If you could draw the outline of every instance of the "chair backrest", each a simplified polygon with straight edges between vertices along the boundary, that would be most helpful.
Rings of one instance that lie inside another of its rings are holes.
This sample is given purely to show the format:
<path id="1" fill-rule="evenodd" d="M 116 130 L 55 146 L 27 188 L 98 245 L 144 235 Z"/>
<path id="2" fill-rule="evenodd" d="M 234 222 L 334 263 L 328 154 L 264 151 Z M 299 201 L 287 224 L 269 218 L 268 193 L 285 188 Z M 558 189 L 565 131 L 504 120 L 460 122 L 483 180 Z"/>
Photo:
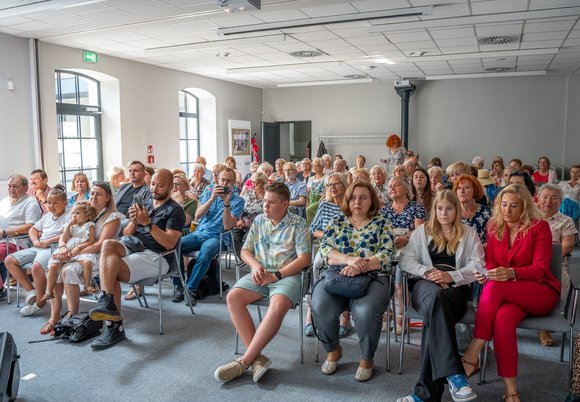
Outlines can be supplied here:
<path id="1" fill-rule="evenodd" d="M 181 239 L 180 237 L 171 253 L 166 254 L 166 259 L 169 265 L 169 269 L 166 275 L 178 275 L 180 267 L 181 251 Z"/>
<path id="2" fill-rule="evenodd" d="M 552 244 L 552 255 L 551 260 L 550 269 L 553 275 L 557 278 L 560 283 L 562 282 L 562 248 L 561 244 Z M 561 298 L 560 297 L 556 307 L 558 309 L 562 307 L 560 302 Z"/>

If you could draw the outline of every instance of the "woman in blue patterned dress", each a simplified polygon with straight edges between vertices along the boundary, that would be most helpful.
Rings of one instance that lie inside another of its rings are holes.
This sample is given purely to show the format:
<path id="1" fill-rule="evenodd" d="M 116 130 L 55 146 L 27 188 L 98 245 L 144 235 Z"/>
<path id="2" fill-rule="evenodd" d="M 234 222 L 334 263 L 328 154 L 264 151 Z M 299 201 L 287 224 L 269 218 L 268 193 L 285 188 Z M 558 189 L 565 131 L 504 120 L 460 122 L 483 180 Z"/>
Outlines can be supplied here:
<path id="1" fill-rule="evenodd" d="M 394 237 L 389 221 L 379 211 L 379 201 L 377 193 L 368 181 L 354 181 L 348 188 L 346 192 L 347 205 L 343 214 L 331 220 L 323 234 L 320 250 L 325 264 L 342 266 L 341 275 L 352 277 L 368 272 L 378 271 L 379 275 L 370 284 L 366 294 L 357 300 L 329 294 L 320 282 L 313 288 L 312 303 L 313 320 L 324 348 L 328 354 L 321 369 L 324 374 L 329 375 L 335 372 L 342 354 L 342 349 L 339 342 L 339 317 L 344 310 L 349 308 L 353 316 L 361 350 L 361 357 L 355 377 L 356 381 L 367 381 L 372 377 L 373 359 L 380 337 L 383 314 L 387 308 L 391 293 L 387 276 L 392 270 L 391 262 L 396 252 Z"/>
<path id="2" fill-rule="evenodd" d="M 396 245 L 398 249 L 405 247 L 408 243 L 411 232 L 417 227 L 422 224 L 427 220 L 427 213 L 423 205 L 416 201 L 412 200 L 413 195 L 411 183 L 403 177 L 393 177 L 389 182 L 389 197 L 392 199 L 392 203 L 386 205 L 381 209 L 381 213 L 387 217 L 390 221 L 395 233 Z M 402 280 L 400 269 L 397 269 L 395 281 L 395 290 L 400 312 L 397 316 L 396 329 L 398 335 L 402 330 L 402 311 L 400 307 L 403 305 Z"/>

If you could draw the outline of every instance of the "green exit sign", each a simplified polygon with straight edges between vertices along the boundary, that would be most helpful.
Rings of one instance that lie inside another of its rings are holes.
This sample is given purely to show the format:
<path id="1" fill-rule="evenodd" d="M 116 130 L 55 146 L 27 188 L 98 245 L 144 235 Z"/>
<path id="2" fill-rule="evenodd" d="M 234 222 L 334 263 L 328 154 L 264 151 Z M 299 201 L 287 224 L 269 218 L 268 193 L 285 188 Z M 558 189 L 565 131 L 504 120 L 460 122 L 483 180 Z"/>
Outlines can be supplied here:
<path id="1" fill-rule="evenodd" d="M 85 50 L 83 50 L 83 60 L 84 62 L 95 63 L 95 65 L 98 61 L 98 57 L 97 53 Z"/>

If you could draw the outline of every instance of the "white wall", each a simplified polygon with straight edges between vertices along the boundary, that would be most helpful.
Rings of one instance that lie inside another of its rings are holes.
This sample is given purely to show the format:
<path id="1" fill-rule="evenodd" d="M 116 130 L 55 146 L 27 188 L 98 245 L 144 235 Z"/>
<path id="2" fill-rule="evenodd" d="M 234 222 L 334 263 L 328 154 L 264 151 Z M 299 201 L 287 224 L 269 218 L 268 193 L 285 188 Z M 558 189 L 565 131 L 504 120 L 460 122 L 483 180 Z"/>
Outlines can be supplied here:
<path id="1" fill-rule="evenodd" d="M 316 156 L 318 148 L 320 135 L 344 133 L 387 133 L 400 130 L 400 99 L 391 85 L 381 84 L 350 84 L 346 85 L 267 89 L 263 90 L 264 121 L 297 121 L 312 120 L 312 157 Z M 331 154 L 341 153 L 352 167 L 357 155 L 362 153 L 369 156 L 369 162 L 375 162 L 382 157 L 385 148 L 383 140 L 368 144 L 358 141 L 339 142 L 334 144 L 325 140 L 325 145 Z M 411 104 L 411 110 L 415 102 L 413 98 Z M 414 123 L 410 121 L 411 131 Z"/>
<path id="2" fill-rule="evenodd" d="M 444 163 L 462 159 L 470 162 L 474 155 L 482 155 L 488 164 L 498 154 L 507 159 L 519 157 L 527 163 L 535 163 L 539 155 L 548 155 L 554 164 L 570 163 L 574 160 L 579 160 L 580 126 L 580 77 L 571 78 L 567 102 L 567 76 L 544 76 L 538 77 L 493 78 L 416 82 L 417 90 L 411 99 L 410 114 L 409 148 L 421 154 L 421 161 L 427 162 L 434 156 L 440 156 Z M 264 90 L 265 120 L 312 120 L 312 153 L 317 153 L 319 134 L 358 132 L 400 132 L 400 99 L 390 84 L 375 85 L 359 84 L 342 86 L 274 89 Z M 341 153 L 352 166 L 356 156 L 361 153 L 368 156 L 367 166 L 374 164 L 385 154 L 384 142 L 374 140 L 365 145 L 365 141 L 344 141 L 327 147 L 331 153 Z"/>
<path id="3" fill-rule="evenodd" d="M 35 167 L 34 158 L 35 151 L 33 137 L 32 109 L 29 53 L 28 40 L 0 33 L 0 83 L 0 180 L 5 180 L 13 173 L 22 173 L 26 175 Z M 12 79 L 16 88 L 13 92 L 8 90 L 7 81 Z"/>

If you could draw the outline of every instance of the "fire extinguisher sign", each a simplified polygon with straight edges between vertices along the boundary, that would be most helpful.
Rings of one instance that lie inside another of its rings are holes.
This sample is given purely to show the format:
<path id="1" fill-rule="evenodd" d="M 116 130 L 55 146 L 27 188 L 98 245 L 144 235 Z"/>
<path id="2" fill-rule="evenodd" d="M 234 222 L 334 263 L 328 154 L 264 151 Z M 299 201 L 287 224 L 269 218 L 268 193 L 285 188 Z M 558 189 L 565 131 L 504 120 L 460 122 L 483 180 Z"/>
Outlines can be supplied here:
<path id="1" fill-rule="evenodd" d="M 153 153 L 153 149 L 152 145 L 147 145 L 147 152 L 148 154 L 152 154 Z"/>

